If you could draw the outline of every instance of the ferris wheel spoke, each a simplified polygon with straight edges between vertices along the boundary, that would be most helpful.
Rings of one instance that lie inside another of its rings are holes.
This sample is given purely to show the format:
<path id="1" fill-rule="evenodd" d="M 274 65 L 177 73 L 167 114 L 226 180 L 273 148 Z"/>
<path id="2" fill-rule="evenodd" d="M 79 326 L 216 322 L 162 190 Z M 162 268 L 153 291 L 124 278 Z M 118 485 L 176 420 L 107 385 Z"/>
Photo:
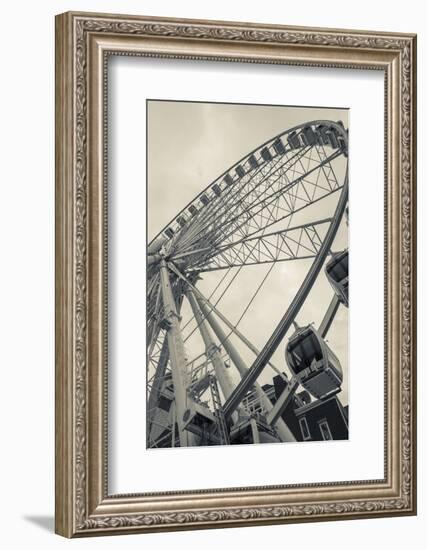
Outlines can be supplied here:
<path id="1" fill-rule="evenodd" d="M 224 221 L 226 213 L 232 211 L 248 198 L 251 192 L 248 189 L 260 186 L 277 172 L 276 167 L 280 159 L 275 159 L 266 167 L 262 167 L 254 174 L 250 174 L 237 181 L 233 187 L 229 187 L 221 197 L 202 210 L 199 216 L 194 220 L 193 227 L 187 232 L 179 242 L 179 248 L 182 250 L 189 246 L 193 246 L 200 238 L 204 239 L 207 233 L 206 229 L 211 227 L 211 229 L 216 228 Z"/>
<path id="2" fill-rule="evenodd" d="M 286 194 L 277 195 L 269 199 L 269 204 L 275 204 L 276 212 L 282 213 L 272 217 L 267 217 L 265 214 L 264 206 L 260 206 L 255 212 L 247 212 L 246 217 L 255 220 L 259 217 L 256 223 L 253 221 L 251 225 L 246 225 L 247 232 L 243 235 L 246 237 L 255 236 L 259 231 L 263 232 L 270 227 L 291 217 L 295 214 L 338 191 L 342 187 L 330 188 L 325 190 L 321 190 L 317 197 L 309 201 L 305 193 L 301 192 L 300 182 L 293 182 L 293 186 L 288 189 Z M 223 235 L 223 239 L 218 241 L 219 242 L 214 244 L 231 244 L 236 241 L 235 232 L 237 229 L 236 223 L 228 228 L 228 233 Z"/>
<path id="3" fill-rule="evenodd" d="M 277 163 L 271 164 L 268 168 L 261 171 L 252 179 L 242 180 L 243 187 L 239 193 L 239 189 L 233 198 L 233 202 L 228 201 L 223 209 L 214 211 L 215 219 L 210 230 L 211 234 L 215 234 L 217 229 L 229 220 L 237 219 L 239 212 L 246 212 L 250 206 L 257 202 L 261 196 L 266 194 L 267 191 L 276 185 L 281 185 L 280 180 L 284 178 L 285 171 L 287 163 L 281 164 Z M 305 151 L 300 151 L 298 154 L 293 156 L 291 160 L 298 156 L 303 155 Z M 201 232 L 202 239 L 207 237 L 206 232 Z"/>
<path id="4" fill-rule="evenodd" d="M 312 180 L 308 177 L 326 164 L 330 163 L 334 158 L 338 157 L 340 153 L 334 153 L 320 162 L 308 172 L 292 181 L 286 180 L 286 185 L 280 185 L 269 194 L 262 196 L 244 208 L 239 204 L 240 211 L 225 223 L 218 224 L 218 226 L 200 238 L 208 242 L 218 244 L 234 238 L 238 230 L 242 231 L 244 235 L 248 236 L 280 220 L 270 219 L 269 223 L 265 223 L 266 209 L 269 205 L 275 205 L 285 209 L 290 203 L 291 209 L 288 208 L 288 214 L 307 206 L 319 198 L 324 198 L 337 188 L 338 184 L 335 178 L 320 178 L 322 184 L 316 183 L 316 179 Z M 314 186 L 314 190 L 318 197 L 310 200 L 303 184 Z M 228 213 L 224 212 L 224 217 L 229 217 Z"/>
<path id="5" fill-rule="evenodd" d="M 217 215 L 225 205 L 232 208 L 235 201 L 247 197 L 254 188 L 269 182 L 271 177 L 277 172 L 277 170 L 291 162 L 296 158 L 304 153 L 304 150 L 301 150 L 296 153 L 289 155 L 285 158 L 278 155 L 272 158 L 271 161 L 261 165 L 256 169 L 248 172 L 226 189 L 214 203 L 211 203 L 210 207 L 206 208 L 202 210 L 200 219 L 205 226 L 210 220 L 215 219 Z"/>
<path id="6" fill-rule="evenodd" d="M 285 171 L 297 163 L 299 158 L 304 156 L 307 151 L 306 147 L 296 152 L 298 153 L 288 154 L 288 158 L 275 157 L 266 165 L 261 167 L 253 173 L 248 173 L 239 180 L 219 198 L 201 211 L 195 223 L 199 228 L 198 235 L 206 235 L 206 228 L 211 224 L 217 227 L 228 217 L 229 217 L 240 208 L 243 203 L 248 204 L 270 188 L 284 175 Z M 188 237 L 186 234 L 180 242 L 180 249 L 184 248 L 189 241 Z M 258 195 L 253 197 L 255 191 Z M 194 231 L 190 234 L 194 236 Z"/>
<path id="7" fill-rule="evenodd" d="M 221 249 L 221 245 L 209 246 L 177 254 L 174 258 L 178 262 L 186 258 L 193 256 L 193 259 L 188 262 L 189 268 L 197 272 L 199 268 L 201 271 L 205 270 L 200 267 L 204 265 L 206 261 L 210 259 L 216 254 L 216 250 Z M 289 222 L 292 220 L 292 216 L 307 207 L 305 203 L 299 208 L 286 210 L 284 215 L 278 217 L 268 225 L 264 225 L 263 232 L 269 227 L 285 220 Z M 263 235 L 252 237 L 254 239 L 250 243 L 248 237 L 244 236 L 237 241 L 222 245 L 224 248 L 245 242 L 249 245 L 255 248 L 257 244 L 257 238 L 259 238 Z M 321 237 L 317 234 L 316 222 L 306 225 L 306 230 L 314 233 L 314 239 L 317 239 L 317 242 L 321 242 Z M 327 196 L 334 194 L 338 191 L 342 190 L 343 185 L 339 185 L 336 189 L 311 201 L 311 205 L 315 204 L 323 199 Z M 289 227 L 277 233 L 285 232 Z M 283 242 L 284 246 L 286 246 L 286 238 Z M 227 267 L 234 267 L 233 263 Z M 243 263 L 240 265 L 249 265 Z"/>
<path id="8" fill-rule="evenodd" d="M 252 238 L 244 239 L 232 244 L 222 246 L 192 267 L 200 272 L 224 269 L 246 265 L 254 265 L 266 263 L 312 258 L 318 254 L 331 219 L 330 218 L 313 223 L 298 226 Z"/>

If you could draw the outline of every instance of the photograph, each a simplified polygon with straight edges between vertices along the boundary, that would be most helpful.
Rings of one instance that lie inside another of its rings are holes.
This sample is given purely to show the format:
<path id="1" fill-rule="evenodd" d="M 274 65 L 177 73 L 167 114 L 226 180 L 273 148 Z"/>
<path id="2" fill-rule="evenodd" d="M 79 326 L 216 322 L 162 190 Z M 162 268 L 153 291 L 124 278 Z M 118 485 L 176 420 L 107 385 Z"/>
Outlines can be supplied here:
<path id="1" fill-rule="evenodd" d="M 147 234 L 146 327 L 140 327 L 146 334 L 146 449 L 274 443 L 322 442 L 349 439 L 349 373 L 351 369 L 348 358 L 349 284 L 349 183 L 348 179 L 350 109 L 341 107 L 270 105 L 161 100 L 151 98 L 146 100 L 147 172 Z"/>

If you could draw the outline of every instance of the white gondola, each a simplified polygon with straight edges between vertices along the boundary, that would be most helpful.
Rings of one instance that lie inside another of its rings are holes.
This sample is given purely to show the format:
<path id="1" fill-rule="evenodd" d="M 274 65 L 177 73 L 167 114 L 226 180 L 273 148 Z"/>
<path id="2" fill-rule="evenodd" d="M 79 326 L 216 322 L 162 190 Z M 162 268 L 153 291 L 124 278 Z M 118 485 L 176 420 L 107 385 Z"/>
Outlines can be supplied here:
<path id="1" fill-rule="evenodd" d="M 301 385 L 309 392 L 318 399 L 325 398 L 336 393 L 340 390 L 343 377 L 343 373 L 339 360 L 316 330 L 315 327 L 309 326 L 297 329 L 294 334 L 290 338 L 286 347 L 286 361 L 291 371 Z"/>
<path id="2" fill-rule="evenodd" d="M 326 265 L 325 270 L 326 275 L 335 292 L 342 303 L 347 307 L 349 303 L 349 290 L 348 267 L 348 248 L 338 253 L 333 253 L 331 258 Z"/>

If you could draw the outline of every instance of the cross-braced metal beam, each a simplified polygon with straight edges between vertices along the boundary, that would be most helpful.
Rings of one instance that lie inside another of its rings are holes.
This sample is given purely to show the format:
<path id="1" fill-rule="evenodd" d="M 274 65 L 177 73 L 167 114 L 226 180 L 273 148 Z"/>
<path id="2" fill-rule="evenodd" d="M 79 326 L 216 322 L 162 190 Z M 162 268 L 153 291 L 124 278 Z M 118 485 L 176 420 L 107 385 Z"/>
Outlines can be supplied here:
<path id="1" fill-rule="evenodd" d="M 204 272 L 248 265 L 255 265 L 287 261 L 299 259 L 310 259 L 316 256 L 332 219 L 328 218 L 314 223 L 309 223 L 273 232 L 259 236 L 242 239 L 233 243 L 177 254 L 173 257 L 175 262 L 185 261 L 190 257 L 196 255 L 202 258 L 192 262 L 192 270 Z"/>

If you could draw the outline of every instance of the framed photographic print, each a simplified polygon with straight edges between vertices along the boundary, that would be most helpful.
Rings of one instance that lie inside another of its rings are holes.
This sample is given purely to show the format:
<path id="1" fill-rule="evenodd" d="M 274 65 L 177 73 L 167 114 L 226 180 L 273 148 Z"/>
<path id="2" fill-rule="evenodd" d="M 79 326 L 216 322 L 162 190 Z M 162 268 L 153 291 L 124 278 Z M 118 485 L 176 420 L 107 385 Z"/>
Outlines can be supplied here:
<path id="1" fill-rule="evenodd" d="M 56 532 L 67 537 L 416 514 L 415 299 L 416 284 L 415 177 L 416 39 L 414 35 L 66 12 L 56 18 Z"/>

